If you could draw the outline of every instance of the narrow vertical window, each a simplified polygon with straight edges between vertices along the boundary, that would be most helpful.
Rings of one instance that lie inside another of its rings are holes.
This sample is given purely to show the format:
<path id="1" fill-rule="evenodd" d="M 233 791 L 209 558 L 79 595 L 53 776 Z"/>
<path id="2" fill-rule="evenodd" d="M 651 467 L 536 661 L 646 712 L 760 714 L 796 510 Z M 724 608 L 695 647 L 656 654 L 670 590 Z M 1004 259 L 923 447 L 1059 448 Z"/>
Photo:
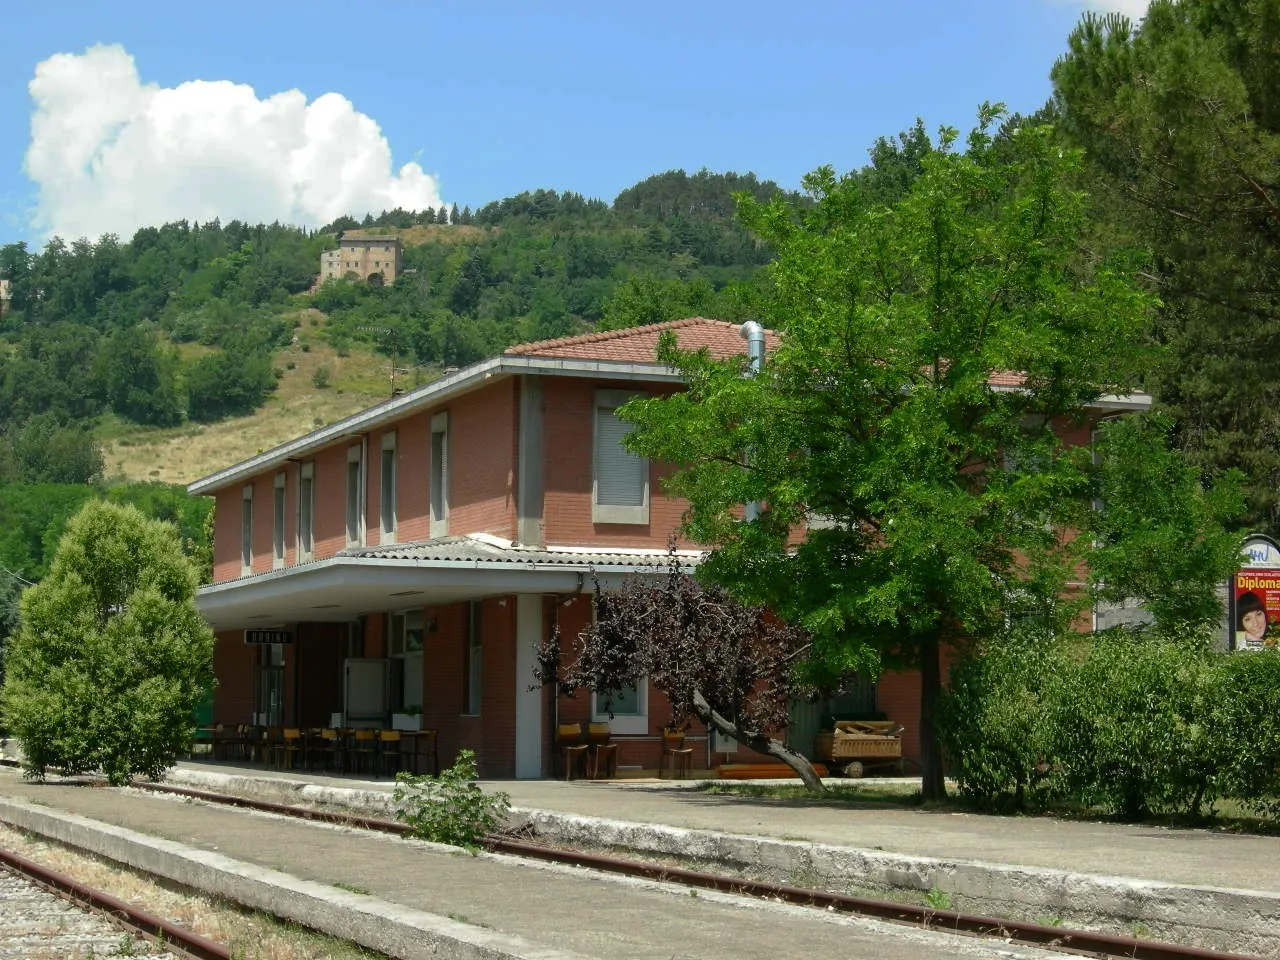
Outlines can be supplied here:
<path id="1" fill-rule="evenodd" d="M 441 413 L 432 417 L 430 480 L 430 528 L 429 535 L 433 537 L 446 536 L 448 532 L 448 517 L 449 513 L 448 496 L 449 477 L 448 456 L 448 413 Z"/>
<path id="2" fill-rule="evenodd" d="M 649 522 L 649 460 L 630 452 L 623 443 L 634 426 L 617 417 L 617 408 L 633 396 L 624 391 L 602 390 L 596 392 L 594 412 L 594 465 L 592 519 L 596 523 L 644 524 Z"/>
<path id="3" fill-rule="evenodd" d="M 397 519 L 396 503 L 397 487 L 396 464 L 397 464 L 396 437 L 394 431 L 383 435 L 382 440 L 380 468 L 380 512 L 381 542 L 385 544 L 394 543 L 396 539 Z"/>
<path id="4" fill-rule="evenodd" d="M 253 552 L 252 547 L 253 523 L 253 485 L 246 485 L 242 492 L 242 575 L 249 575 L 252 571 Z"/>
<path id="5" fill-rule="evenodd" d="M 299 473 L 298 500 L 298 541 L 297 546 L 299 562 L 312 558 L 314 550 L 314 464 L 309 462 L 301 465 Z"/>
<path id="6" fill-rule="evenodd" d="M 468 626 L 467 630 L 465 712 L 470 715 L 479 715 L 481 710 L 482 670 L 481 604 L 477 601 L 471 601 L 468 606 Z"/>
<path id="7" fill-rule="evenodd" d="M 362 448 L 358 444 L 348 448 L 347 467 L 346 508 L 346 538 L 348 546 L 360 545 L 362 541 L 363 524 L 362 511 L 363 498 L 362 494 L 363 478 Z"/>
<path id="8" fill-rule="evenodd" d="M 275 475 L 273 504 L 274 508 L 273 525 L 273 567 L 283 567 L 285 563 L 285 541 L 286 523 L 285 519 L 286 501 L 286 473 L 280 472 Z"/>

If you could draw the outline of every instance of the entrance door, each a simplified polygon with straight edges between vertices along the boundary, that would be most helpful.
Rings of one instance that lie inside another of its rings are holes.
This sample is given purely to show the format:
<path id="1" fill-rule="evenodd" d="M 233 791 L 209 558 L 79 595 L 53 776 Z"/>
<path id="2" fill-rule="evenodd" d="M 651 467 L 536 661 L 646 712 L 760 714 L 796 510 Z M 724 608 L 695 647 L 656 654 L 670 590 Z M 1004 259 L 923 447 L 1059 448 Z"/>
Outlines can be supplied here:
<path id="1" fill-rule="evenodd" d="M 254 703 L 254 723 L 261 726 L 282 726 L 283 697 L 284 691 L 283 644 L 265 644 L 257 648 L 257 668 L 255 674 Z"/>

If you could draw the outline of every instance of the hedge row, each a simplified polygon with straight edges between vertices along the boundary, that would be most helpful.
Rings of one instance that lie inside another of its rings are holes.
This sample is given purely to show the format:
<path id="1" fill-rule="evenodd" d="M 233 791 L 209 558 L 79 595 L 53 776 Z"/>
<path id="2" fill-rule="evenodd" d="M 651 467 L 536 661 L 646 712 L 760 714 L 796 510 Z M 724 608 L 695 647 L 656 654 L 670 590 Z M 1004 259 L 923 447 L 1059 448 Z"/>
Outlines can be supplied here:
<path id="1" fill-rule="evenodd" d="M 941 706 L 939 732 L 961 794 L 987 809 L 1039 807 L 1073 802 L 1136 820 L 1157 813 L 1198 814 L 1212 810 L 1216 801 L 1228 798 L 1263 819 L 1280 819 L 1280 653 L 1231 654 L 1118 629 L 1071 642 L 1031 636 L 1007 641 L 961 660 L 953 670 L 951 686 Z"/>

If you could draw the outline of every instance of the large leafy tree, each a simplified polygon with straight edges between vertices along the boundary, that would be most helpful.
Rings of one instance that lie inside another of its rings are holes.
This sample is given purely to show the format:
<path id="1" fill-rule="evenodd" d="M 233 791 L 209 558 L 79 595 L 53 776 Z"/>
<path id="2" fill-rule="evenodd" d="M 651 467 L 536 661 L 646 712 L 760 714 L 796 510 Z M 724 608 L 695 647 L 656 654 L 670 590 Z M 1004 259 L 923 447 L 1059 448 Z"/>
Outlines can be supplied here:
<path id="1" fill-rule="evenodd" d="M 742 364 L 679 351 L 668 340 L 661 355 L 686 375 L 688 392 L 627 404 L 622 415 L 638 425 L 628 441 L 637 452 L 678 465 L 668 489 L 689 499 L 685 530 L 692 540 L 715 546 L 698 574 L 746 602 L 766 606 L 814 638 L 806 669 L 814 681 L 891 666 L 920 668 L 923 685 L 920 730 L 926 797 L 945 792 L 933 721 L 940 682 L 940 648 L 999 633 L 1013 616 L 1040 615 L 1061 629 L 1073 614 L 1066 590 L 1085 540 L 1065 532 L 1080 528 L 1091 467 L 1087 451 L 1063 439 L 1072 430 L 1087 429 L 1087 405 L 1101 395 L 1129 391 L 1142 357 L 1129 346 L 1152 304 L 1126 267 L 1086 262 L 1077 242 L 1085 226 L 1085 199 L 1069 187 L 1081 157 L 1059 149 L 1049 129 L 1026 126 L 995 148 L 989 131 L 1001 110 L 986 106 L 964 152 L 954 149 L 955 132 L 944 130 L 933 148 L 916 150 L 921 172 L 888 207 L 867 194 L 859 177 L 821 169 L 806 179 L 811 205 L 744 200 L 746 222 L 777 250 L 762 315 L 785 334 L 756 377 L 745 376 Z M 742 522 L 742 506 L 759 504 L 753 520 Z"/>
<path id="2" fill-rule="evenodd" d="M 125 784 L 135 775 L 157 778 L 191 742 L 195 708 L 212 688 L 212 633 L 194 606 L 197 572 L 183 554 L 176 529 L 127 506 L 92 500 L 69 522 L 47 578 L 22 593 L 20 630 L 9 640 L 0 705 L 6 726 L 23 742 L 25 775 L 42 779 L 51 768 L 64 776 L 98 769 L 114 784 Z"/>
<path id="3" fill-rule="evenodd" d="M 1054 68 L 1055 102 L 1065 133 L 1088 150 L 1091 180 L 1105 200 L 1106 232 L 1149 246 L 1155 255 L 1148 275 L 1162 301 L 1153 333 L 1170 348 L 1151 382 L 1158 401 L 1176 417 L 1179 442 L 1203 469 L 1241 468 L 1248 476 L 1249 520 L 1274 534 L 1280 526 L 1280 186 L 1280 0 L 1155 0 L 1140 27 L 1120 15 L 1087 15 L 1071 35 L 1068 52 Z"/>
<path id="4" fill-rule="evenodd" d="M 781 622 L 763 608 L 738 603 L 720 589 L 701 587 L 671 552 L 665 579 L 636 577 L 610 593 L 596 587 L 592 622 L 573 642 L 567 663 L 557 630 L 539 652 L 539 679 L 544 683 L 556 682 L 562 691 L 594 690 L 607 710 L 614 695 L 641 682 L 649 682 L 670 701 L 672 727 L 683 729 L 694 716 L 713 730 L 789 764 L 811 790 L 822 792 L 823 784 L 807 758 L 791 750 L 776 734 L 787 726 L 790 701 L 816 693 L 795 666 L 807 658 L 811 645 L 804 631 Z"/>

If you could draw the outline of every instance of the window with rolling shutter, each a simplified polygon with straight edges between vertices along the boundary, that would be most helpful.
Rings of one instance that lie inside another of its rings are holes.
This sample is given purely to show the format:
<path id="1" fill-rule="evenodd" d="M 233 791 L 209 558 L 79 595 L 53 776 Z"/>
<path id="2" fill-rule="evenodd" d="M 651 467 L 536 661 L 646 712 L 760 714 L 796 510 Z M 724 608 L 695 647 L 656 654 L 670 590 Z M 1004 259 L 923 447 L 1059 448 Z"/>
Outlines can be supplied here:
<path id="1" fill-rule="evenodd" d="M 621 421 L 615 410 L 634 395 L 624 391 L 597 391 L 595 404 L 594 447 L 593 523 L 646 524 L 649 519 L 649 461 L 629 451 L 624 445 L 625 438 L 634 425 Z"/>
<path id="2" fill-rule="evenodd" d="M 448 413 L 440 413 L 432 417 L 430 452 L 430 522 L 429 537 L 448 536 L 448 522 L 449 512 L 448 499 L 449 477 L 448 452 Z"/>

